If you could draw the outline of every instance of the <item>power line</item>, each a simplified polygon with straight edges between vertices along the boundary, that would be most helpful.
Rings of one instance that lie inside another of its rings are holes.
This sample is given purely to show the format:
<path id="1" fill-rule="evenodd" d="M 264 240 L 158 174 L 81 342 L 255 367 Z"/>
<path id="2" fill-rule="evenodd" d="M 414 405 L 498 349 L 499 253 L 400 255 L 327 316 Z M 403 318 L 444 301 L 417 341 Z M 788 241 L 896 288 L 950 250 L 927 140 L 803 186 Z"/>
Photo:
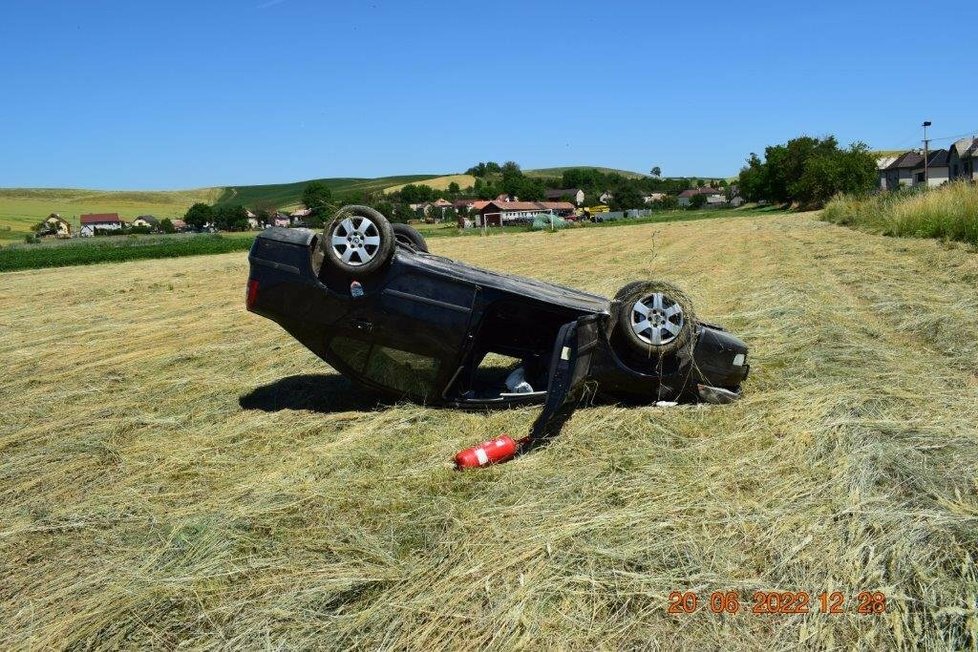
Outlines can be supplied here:
<path id="1" fill-rule="evenodd" d="M 978 129 L 962 133 L 957 135 L 933 138 L 928 139 L 932 141 L 954 140 L 965 137 L 969 136 L 973 136 L 978 133 Z"/>

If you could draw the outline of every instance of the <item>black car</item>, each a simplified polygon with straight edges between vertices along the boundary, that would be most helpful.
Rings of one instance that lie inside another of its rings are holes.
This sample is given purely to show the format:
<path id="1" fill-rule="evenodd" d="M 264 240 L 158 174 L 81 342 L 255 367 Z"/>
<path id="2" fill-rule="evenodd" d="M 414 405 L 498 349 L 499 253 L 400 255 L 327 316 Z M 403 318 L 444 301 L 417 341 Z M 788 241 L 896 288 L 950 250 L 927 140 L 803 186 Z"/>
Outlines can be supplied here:
<path id="1" fill-rule="evenodd" d="M 391 223 L 369 206 L 346 206 L 321 233 L 306 229 L 269 228 L 258 236 L 250 252 L 247 309 L 275 321 L 318 356 L 359 385 L 394 398 L 462 408 L 478 408 L 546 402 L 546 406 L 533 431 L 538 439 L 554 434 L 583 396 L 618 402 L 704 401 L 724 403 L 737 399 L 749 370 L 746 344 L 720 327 L 697 321 L 687 298 L 674 286 L 656 281 L 638 281 L 625 286 L 611 299 L 546 282 L 485 270 L 429 253 L 423 237 L 411 226 Z M 498 366 L 508 358 L 513 364 Z"/>

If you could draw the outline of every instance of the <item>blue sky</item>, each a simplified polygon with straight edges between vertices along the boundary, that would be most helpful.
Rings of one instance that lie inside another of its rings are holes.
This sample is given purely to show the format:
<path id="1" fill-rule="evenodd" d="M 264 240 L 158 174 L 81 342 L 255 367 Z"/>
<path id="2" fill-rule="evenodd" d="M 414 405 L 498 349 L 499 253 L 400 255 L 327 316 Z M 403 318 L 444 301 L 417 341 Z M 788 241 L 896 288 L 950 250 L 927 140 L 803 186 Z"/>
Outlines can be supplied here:
<path id="1" fill-rule="evenodd" d="M 879 149 L 919 146 L 921 120 L 932 119 L 934 137 L 978 132 L 978 42 L 970 35 L 978 21 L 978 3 L 842 2 L 714 3 L 503 1 L 468 3 L 364 1 L 332 4 L 310 0 L 215 0 L 208 2 L 160 2 L 3 0 L 0 19 L 0 187 L 57 186 L 108 188 L 172 188 L 289 181 L 320 177 L 455 172 L 481 160 L 515 160 L 526 168 L 586 164 L 646 171 L 658 164 L 666 175 L 734 175 L 750 151 L 802 134 L 835 134 L 844 143 L 860 139 Z"/>

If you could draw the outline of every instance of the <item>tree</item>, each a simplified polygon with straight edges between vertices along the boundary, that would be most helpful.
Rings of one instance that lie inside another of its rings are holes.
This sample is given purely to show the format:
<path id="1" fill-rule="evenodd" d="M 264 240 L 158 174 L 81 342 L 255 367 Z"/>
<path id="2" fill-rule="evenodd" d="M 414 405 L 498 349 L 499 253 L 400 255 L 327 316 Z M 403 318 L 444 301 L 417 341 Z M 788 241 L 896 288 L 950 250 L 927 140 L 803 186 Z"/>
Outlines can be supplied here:
<path id="1" fill-rule="evenodd" d="M 542 181 L 526 177 L 522 177 L 518 186 L 518 190 L 515 194 L 523 201 L 539 201 L 545 198 L 546 189 Z"/>
<path id="2" fill-rule="evenodd" d="M 414 219 L 415 215 L 408 205 L 404 203 L 397 203 L 395 206 L 391 221 L 401 223 L 405 223 L 409 220 Z"/>
<path id="3" fill-rule="evenodd" d="M 401 201 L 411 204 L 422 203 L 433 200 L 435 196 L 435 194 L 432 188 L 423 184 L 407 184 L 400 189 L 400 197 Z"/>
<path id="4" fill-rule="evenodd" d="M 313 215 L 317 217 L 322 218 L 332 211 L 332 191 L 323 181 L 312 181 L 305 186 L 302 193 L 302 202 L 306 208 L 311 210 Z"/>
<path id="5" fill-rule="evenodd" d="M 690 203 L 691 207 L 697 209 L 702 208 L 706 205 L 707 201 L 707 195 L 702 193 L 694 195 L 690 198 Z"/>
<path id="6" fill-rule="evenodd" d="M 170 234 L 175 233 L 176 230 L 171 219 L 169 218 L 163 218 L 160 223 L 160 228 L 162 232 L 166 234 Z"/>
<path id="7" fill-rule="evenodd" d="M 636 184 L 632 183 L 624 182 L 614 188 L 613 195 L 610 205 L 613 210 L 618 211 L 623 211 L 631 209 L 639 208 L 644 206 L 644 199 Z"/>
<path id="8" fill-rule="evenodd" d="M 247 209 L 240 205 L 223 205 L 218 207 L 213 211 L 214 223 L 217 228 L 221 230 L 232 231 L 239 231 L 246 230 L 249 226 Z"/>
<path id="9" fill-rule="evenodd" d="M 505 162 L 501 168 L 502 176 L 502 180 L 501 185 L 502 189 L 507 195 L 518 196 L 524 184 L 524 176 L 519 165 L 512 161 Z"/>
<path id="10" fill-rule="evenodd" d="M 457 198 L 461 191 L 460 186 L 455 182 L 453 181 L 449 183 L 447 190 L 447 195 L 452 198 Z"/>
<path id="11" fill-rule="evenodd" d="M 655 177 L 656 178 L 660 178 L 661 176 L 661 168 L 658 166 L 656 166 L 651 169 L 651 176 Z"/>
<path id="12" fill-rule="evenodd" d="M 861 193 L 870 191 L 875 184 L 877 174 L 875 160 L 864 143 L 854 143 L 845 149 L 840 149 L 835 138 L 831 136 L 821 139 L 803 136 L 786 142 L 786 144 L 766 147 L 764 160 L 752 153 L 740 174 L 738 185 L 744 197 L 752 201 L 764 199 L 780 203 L 799 202 L 809 205 L 820 205 L 839 192 Z"/>
<path id="13" fill-rule="evenodd" d="M 192 205 L 184 216 L 184 220 L 187 225 L 199 230 L 203 228 L 206 224 L 214 222 L 214 210 L 206 203 L 199 202 Z"/>

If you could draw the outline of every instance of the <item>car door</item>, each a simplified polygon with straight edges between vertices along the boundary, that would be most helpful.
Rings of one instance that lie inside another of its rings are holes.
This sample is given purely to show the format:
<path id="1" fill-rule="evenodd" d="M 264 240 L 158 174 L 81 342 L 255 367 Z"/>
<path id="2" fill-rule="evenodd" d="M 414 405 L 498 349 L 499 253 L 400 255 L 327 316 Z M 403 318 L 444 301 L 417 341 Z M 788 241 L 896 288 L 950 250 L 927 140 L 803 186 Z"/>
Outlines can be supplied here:
<path id="1" fill-rule="evenodd" d="M 555 437 L 576 409 L 587 391 L 587 381 L 592 359 L 597 347 L 600 334 L 600 320 L 605 316 L 598 314 L 584 316 L 562 326 L 557 336 L 550 365 L 548 389 L 544 407 L 534 423 L 529 436 L 522 444 L 521 450 L 526 451 Z"/>

